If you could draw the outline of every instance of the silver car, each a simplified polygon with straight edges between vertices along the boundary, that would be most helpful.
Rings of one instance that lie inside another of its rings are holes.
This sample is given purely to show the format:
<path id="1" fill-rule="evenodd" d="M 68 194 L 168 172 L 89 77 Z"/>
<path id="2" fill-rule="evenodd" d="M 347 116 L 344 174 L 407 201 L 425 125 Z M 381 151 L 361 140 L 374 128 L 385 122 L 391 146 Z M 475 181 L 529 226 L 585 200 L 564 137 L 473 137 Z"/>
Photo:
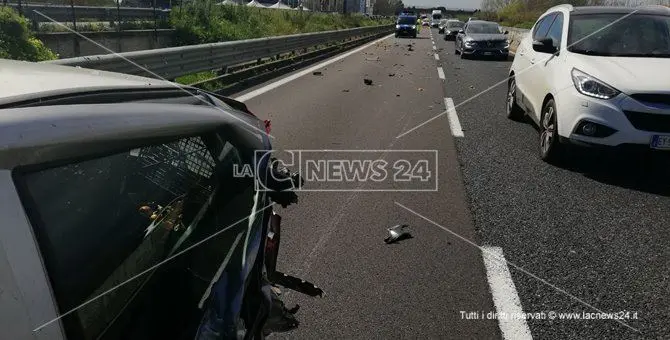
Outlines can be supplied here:
<path id="1" fill-rule="evenodd" d="M 192 88 L 180 88 L 166 81 L 63 66 L 0 59 L 0 217 L 0 327 L 3 339 L 194 339 L 210 301 L 211 285 L 224 269 L 241 273 L 231 291 L 244 293 L 260 242 L 265 210 L 252 218 L 266 202 L 266 195 L 255 187 L 253 178 L 234 176 L 234 169 L 249 165 L 255 151 L 270 148 L 264 124 L 241 103 Z M 247 217 L 248 222 L 232 224 Z"/>

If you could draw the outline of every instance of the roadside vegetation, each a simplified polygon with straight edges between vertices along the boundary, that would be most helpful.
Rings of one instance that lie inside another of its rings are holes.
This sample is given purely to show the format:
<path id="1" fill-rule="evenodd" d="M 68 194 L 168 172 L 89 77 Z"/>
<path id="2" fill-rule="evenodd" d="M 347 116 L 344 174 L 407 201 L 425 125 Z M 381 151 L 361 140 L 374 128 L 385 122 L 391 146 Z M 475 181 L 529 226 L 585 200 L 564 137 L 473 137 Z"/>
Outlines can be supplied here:
<path id="1" fill-rule="evenodd" d="M 81 32 L 92 32 L 115 31 L 117 30 L 117 25 L 116 21 L 105 22 L 85 21 L 78 21 L 76 31 Z M 41 23 L 39 27 L 39 33 L 65 32 L 69 32 L 75 29 L 73 23 Z M 154 21 L 143 21 L 139 20 L 137 21 L 122 21 L 120 24 L 120 29 L 124 31 L 133 30 L 139 30 L 154 29 Z M 159 29 L 167 29 L 171 28 L 169 24 L 170 23 L 159 21 L 155 27 Z"/>
<path id="2" fill-rule="evenodd" d="M 265 37 L 351 28 L 393 23 L 393 19 L 373 19 L 360 14 L 352 14 L 344 15 L 336 13 L 326 13 L 292 10 L 282 10 L 252 7 L 241 5 L 217 5 L 218 0 L 204 0 L 206 1 L 191 2 L 181 7 L 176 6 L 172 8 L 169 21 L 122 21 L 120 25 L 121 30 L 146 29 L 153 29 L 155 24 L 158 29 L 175 28 L 175 46 Z M 108 22 L 92 22 L 83 18 L 78 18 L 77 31 L 87 32 L 116 31 L 118 23 L 113 19 Z M 73 23 L 42 23 L 39 27 L 39 32 L 66 32 L 74 29 Z M 393 14 L 393 8 L 403 4 L 397 0 L 380 0 L 380 9 Z"/>
<path id="3" fill-rule="evenodd" d="M 319 13 L 303 11 L 266 9 L 235 5 L 218 5 L 210 1 L 186 6 L 182 9 L 174 8 L 171 14 L 170 21 L 175 30 L 175 42 L 176 46 L 204 43 L 237 40 L 303 33 L 388 24 L 392 24 L 392 19 L 377 21 L 358 14 L 347 15 Z"/>
<path id="4" fill-rule="evenodd" d="M 574 6 L 629 6 L 650 5 L 655 4 L 669 6 L 670 0 L 567 0 L 482 0 L 481 8 L 482 12 L 478 13 L 478 17 L 486 20 L 497 21 L 503 26 L 523 28 L 531 28 L 539 16 L 551 7 L 561 4 L 571 4 Z"/>
<path id="5" fill-rule="evenodd" d="M 186 85 L 192 85 L 197 83 L 204 82 L 196 86 L 200 88 L 209 91 L 214 91 L 226 85 L 225 83 L 212 81 L 208 82 L 205 81 L 211 80 L 217 77 L 217 73 L 213 71 L 207 71 L 183 76 L 175 79 L 175 82 Z"/>
<path id="6" fill-rule="evenodd" d="M 52 51 L 47 47 L 38 39 L 34 37 L 29 27 L 27 19 L 11 8 L 2 6 L 0 9 L 0 58 L 31 61 L 40 61 L 58 59 L 57 54 Z"/>

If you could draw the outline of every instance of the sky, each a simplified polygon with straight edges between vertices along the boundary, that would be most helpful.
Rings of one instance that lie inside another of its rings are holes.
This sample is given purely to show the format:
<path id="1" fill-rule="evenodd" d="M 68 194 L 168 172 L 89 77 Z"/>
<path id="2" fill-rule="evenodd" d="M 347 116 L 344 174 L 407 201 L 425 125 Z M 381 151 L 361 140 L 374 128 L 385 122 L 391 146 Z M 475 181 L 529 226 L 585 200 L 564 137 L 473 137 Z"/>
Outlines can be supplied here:
<path id="1" fill-rule="evenodd" d="M 467 9 L 472 9 L 479 8 L 482 0 L 402 0 L 404 5 L 408 7 L 415 6 L 430 7 L 434 7 L 443 6 L 449 9 L 456 9 L 460 8 Z"/>

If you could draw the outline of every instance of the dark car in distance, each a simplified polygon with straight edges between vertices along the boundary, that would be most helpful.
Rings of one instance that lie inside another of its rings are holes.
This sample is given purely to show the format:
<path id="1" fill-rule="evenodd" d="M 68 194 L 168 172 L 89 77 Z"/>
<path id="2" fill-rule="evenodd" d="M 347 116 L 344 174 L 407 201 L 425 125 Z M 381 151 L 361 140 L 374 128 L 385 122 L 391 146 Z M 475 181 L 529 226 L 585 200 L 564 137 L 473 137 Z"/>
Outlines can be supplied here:
<path id="1" fill-rule="evenodd" d="M 396 22 L 395 33 L 395 37 L 404 36 L 410 36 L 416 39 L 417 35 L 417 16 L 400 16 Z"/>
<path id="2" fill-rule="evenodd" d="M 444 40 L 454 40 L 459 31 L 460 30 L 464 27 L 465 23 L 461 21 L 453 19 L 447 21 L 443 28 L 441 33 L 444 33 Z"/>
<path id="3" fill-rule="evenodd" d="M 509 50 L 509 42 L 507 38 L 508 31 L 502 32 L 498 23 L 478 20 L 473 20 L 466 23 L 462 29 L 457 34 L 455 40 L 455 53 L 461 55 L 462 59 L 470 56 L 493 57 L 505 60 L 508 58 Z"/>

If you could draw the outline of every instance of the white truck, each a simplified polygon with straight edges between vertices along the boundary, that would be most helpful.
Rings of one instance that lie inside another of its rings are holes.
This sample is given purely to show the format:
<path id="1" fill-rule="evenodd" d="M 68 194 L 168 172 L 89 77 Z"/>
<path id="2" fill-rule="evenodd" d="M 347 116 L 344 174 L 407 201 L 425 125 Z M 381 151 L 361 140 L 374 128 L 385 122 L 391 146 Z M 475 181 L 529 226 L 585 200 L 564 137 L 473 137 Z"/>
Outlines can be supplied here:
<path id="1" fill-rule="evenodd" d="M 443 15 L 441 10 L 433 10 L 431 14 L 431 27 L 438 27 L 441 19 L 443 18 Z"/>

